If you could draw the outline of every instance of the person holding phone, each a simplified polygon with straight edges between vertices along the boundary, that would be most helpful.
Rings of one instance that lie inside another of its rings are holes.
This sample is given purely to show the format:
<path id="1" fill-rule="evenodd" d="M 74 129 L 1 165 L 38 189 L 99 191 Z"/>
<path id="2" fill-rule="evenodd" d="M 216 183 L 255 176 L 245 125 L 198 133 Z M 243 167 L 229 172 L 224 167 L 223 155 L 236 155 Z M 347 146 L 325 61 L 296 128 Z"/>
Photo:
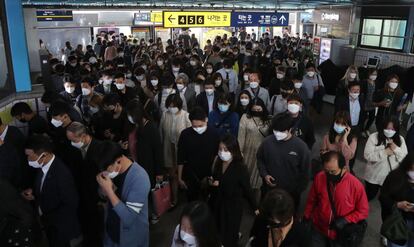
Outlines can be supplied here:
<path id="1" fill-rule="evenodd" d="M 380 195 L 379 199 L 383 207 L 383 215 L 386 217 L 391 215 L 392 207 L 396 205 L 405 220 L 410 231 L 414 232 L 414 153 L 410 152 L 403 160 L 398 168 L 393 171 L 387 176 L 381 189 Z M 400 246 L 405 247 L 410 247 L 414 246 L 414 238 L 411 238 L 407 243 L 396 243 L 388 242 L 388 247 L 396 247 Z"/>
<path id="2" fill-rule="evenodd" d="M 329 151 L 336 151 L 341 153 L 345 157 L 346 165 L 346 169 L 350 170 L 349 169 L 349 161 L 354 158 L 355 153 L 357 145 L 357 138 L 351 131 L 350 117 L 348 112 L 344 111 L 340 111 L 336 113 L 332 126 L 329 131 L 329 133 L 324 136 L 320 152 L 321 155 Z"/>

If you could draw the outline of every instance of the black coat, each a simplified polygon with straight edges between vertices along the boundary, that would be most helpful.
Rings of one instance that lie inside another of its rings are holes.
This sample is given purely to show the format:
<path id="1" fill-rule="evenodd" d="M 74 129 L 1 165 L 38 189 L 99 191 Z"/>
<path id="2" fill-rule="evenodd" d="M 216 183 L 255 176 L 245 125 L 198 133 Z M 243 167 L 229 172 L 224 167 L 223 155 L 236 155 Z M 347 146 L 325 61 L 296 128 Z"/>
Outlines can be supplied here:
<path id="1" fill-rule="evenodd" d="M 196 101 L 197 106 L 199 106 L 203 108 L 207 115 L 209 114 L 209 108 L 208 101 L 207 97 L 206 92 L 202 92 L 197 96 Z M 218 96 L 219 96 L 217 92 L 214 92 L 213 109 L 215 109 L 217 104 Z"/>
<path id="2" fill-rule="evenodd" d="M 313 124 L 309 118 L 309 117 L 302 113 L 295 119 L 295 123 L 292 129 L 292 133 L 296 136 L 303 140 L 306 143 L 310 150 L 312 150 L 312 147 L 316 140 L 315 139 L 314 128 Z"/>
<path id="3" fill-rule="evenodd" d="M 344 96 L 339 96 L 335 98 L 335 114 L 340 111 L 345 111 L 349 113 L 350 113 L 350 100 L 348 95 Z M 358 98 L 358 99 L 360 106 L 359 122 L 358 123 L 359 130 L 363 130 L 364 123 L 365 121 L 365 98 L 363 94 L 361 94 Z"/>
<path id="4" fill-rule="evenodd" d="M 78 195 L 72 174 L 62 161 L 60 161 L 58 157 L 55 157 L 44 180 L 42 190 L 40 190 L 41 182 L 43 174 L 41 169 L 38 170 L 34 188 L 34 192 L 36 209 L 40 208 L 42 212 L 41 218 L 50 244 L 52 246 L 59 246 L 64 243 L 68 243 L 71 239 L 77 238 L 80 234 L 77 211 L 78 205 Z"/>

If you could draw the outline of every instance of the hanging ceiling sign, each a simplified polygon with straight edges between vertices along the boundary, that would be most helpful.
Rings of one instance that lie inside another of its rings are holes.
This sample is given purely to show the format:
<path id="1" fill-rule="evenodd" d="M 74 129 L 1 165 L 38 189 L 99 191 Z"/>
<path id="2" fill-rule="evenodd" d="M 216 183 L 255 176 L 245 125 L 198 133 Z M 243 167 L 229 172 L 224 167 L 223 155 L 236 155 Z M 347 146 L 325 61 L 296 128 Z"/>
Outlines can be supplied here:
<path id="1" fill-rule="evenodd" d="M 73 14 L 72 10 L 37 10 L 36 13 L 37 21 L 41 22 L 44 21 L 73 21 Z"/>
<path id="2" fill-rule="evenodd" d="M 233 27 L 254 26 L 288 26 L 289 22 L 289 13 L 273 13 L 267 12 L 269 13 L 263 12 L 232 12 L 232 20 L 231 24 Z"/>
<path id="3" fill-rule="evenodd" d="M 231 23 L 231 12 L 213 12 L 215 11 L 207 12 L 199 12 L 177 11 L 163 11 L 163 23 L 165 28 L 171 28 L 194 27 L 230 27 Z"/>

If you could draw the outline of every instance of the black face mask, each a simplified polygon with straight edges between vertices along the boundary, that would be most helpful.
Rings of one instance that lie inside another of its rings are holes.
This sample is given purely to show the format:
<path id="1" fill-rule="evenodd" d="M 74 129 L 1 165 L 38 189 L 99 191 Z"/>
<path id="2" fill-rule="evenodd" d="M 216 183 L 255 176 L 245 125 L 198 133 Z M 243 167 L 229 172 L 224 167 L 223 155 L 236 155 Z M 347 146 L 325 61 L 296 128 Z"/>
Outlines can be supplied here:
<path id="1" fill-rule="evenodd" d="M 326 173 L 328 181 L 329 181 L 335 184 L 339 183 L 342 177 L 342 168 L 341 171 L 338 175 L 334 175 L 332 174 Z"/>
<path id="2" fill-rule="evenodd" d="M 261 117 L 263 113 L 262 111 L 258 112 L 259 111 L 251 111 L 251 115 L 255 117 Z"/>

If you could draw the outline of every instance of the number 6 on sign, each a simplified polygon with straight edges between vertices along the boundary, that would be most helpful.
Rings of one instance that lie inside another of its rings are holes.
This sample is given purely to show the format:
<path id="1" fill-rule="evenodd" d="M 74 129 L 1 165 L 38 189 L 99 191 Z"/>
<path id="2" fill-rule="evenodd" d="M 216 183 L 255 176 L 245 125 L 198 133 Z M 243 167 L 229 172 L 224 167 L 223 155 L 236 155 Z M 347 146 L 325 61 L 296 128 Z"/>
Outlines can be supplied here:
<path id="1" fill-rule="evenodd" d="M 204 24 L 204 16 L 197 16 L 197 24 Z"/>

